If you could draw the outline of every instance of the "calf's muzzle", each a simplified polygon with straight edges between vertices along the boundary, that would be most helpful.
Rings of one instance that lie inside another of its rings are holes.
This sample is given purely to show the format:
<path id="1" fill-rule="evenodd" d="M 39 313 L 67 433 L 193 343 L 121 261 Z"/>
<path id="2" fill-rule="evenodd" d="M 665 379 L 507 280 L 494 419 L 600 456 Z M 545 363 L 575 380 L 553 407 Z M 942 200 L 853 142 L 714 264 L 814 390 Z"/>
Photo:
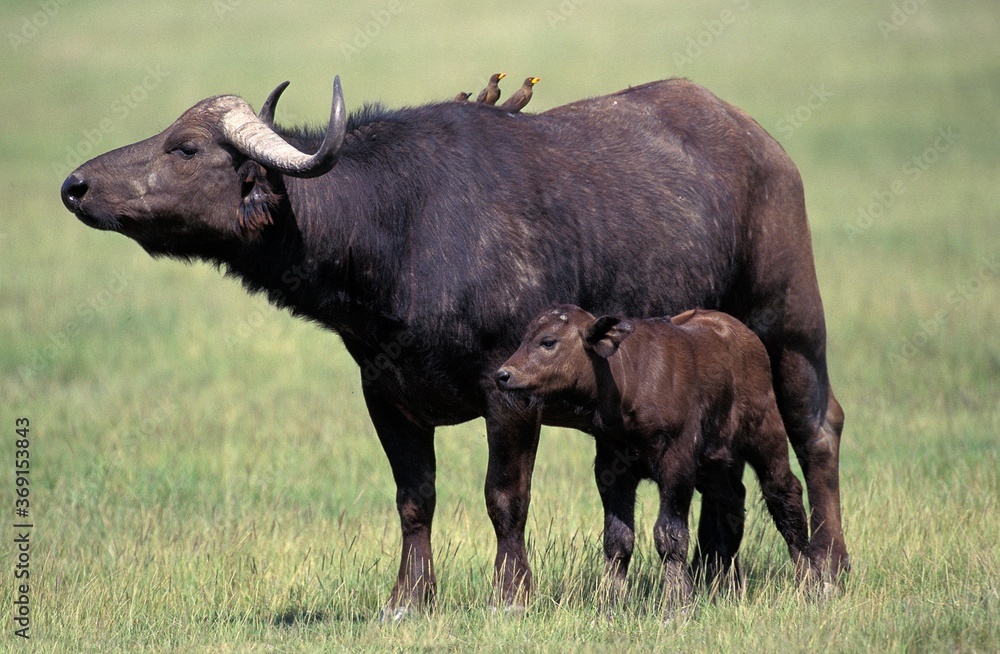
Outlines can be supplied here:
<path id="1" fill-rule="evenodd" d="M 503 366 L 495 373 L 494 378 L 499 389 L 504 390 L 514 390 L 523 389 L 524 385 L 520 383 L 512 370 Z"/>

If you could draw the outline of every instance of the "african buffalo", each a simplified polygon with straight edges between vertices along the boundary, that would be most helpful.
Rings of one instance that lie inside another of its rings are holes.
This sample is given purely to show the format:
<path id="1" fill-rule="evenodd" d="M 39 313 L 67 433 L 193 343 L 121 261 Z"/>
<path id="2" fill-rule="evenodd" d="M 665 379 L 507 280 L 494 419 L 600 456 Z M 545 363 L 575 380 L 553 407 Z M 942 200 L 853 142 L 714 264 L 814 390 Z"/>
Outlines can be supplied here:
<path id="1" fill-rule="evenodd" d="M 638 316 L 673 315 L 692 306 L 725 310 L 753 328 L 768 349 L 780 412 L 805 475 L 811 508 L 811 553 L 834 576 L 849 565 L 841 528 L 838 458 L 843 413 L 830 388 L 825 357 L 825 329 L 800 176 L 782 148 L 748 115 L 687 80 L 659 81 L 533 114 L 512 114 L 484 104 L 447 102 L 394 110 L 370 106 L 347 119 L 339 79 L 335 79 L 330 123 L 323 131 L 273 127 L 275 92 L 257 117 L 243 99 L 229 94 L 200 101 L 160 134 L 94 158 L 71 173 L 62 186 L 62 201 L 87 226 L 123 233 L 153 255 L 212 261 L 275 304 L 337 332 L 361 369 L 365 402 L 394 475 L 402 534 L 402 562 L 387 608 L 399 611 L 429 603 L 436 590 L 429 535 L 435 506 L 434 428 L 485 416 L 489 450 L 485 502 L 498 539 L 494 578 L 501 603 L 518 606 L 532 587 L 524 539 L 532 471 L 541 423 L 585 427 L 579 414 L 557 403 L 519 405 L 497 388 L 491 375 L 518 345 L 519 335 L 534 313 L 554 303 L 573 303 L 593 312 Z M 703 505 L 696 561 L 728 556 L 739 545 L 723 506 L 709 501 Z M 740 470 L 731 483 L 741 489 Z"/>
<path id="2" fill-rule="evenodd" d="M 658 485 L 660 505 L 652 536 L 663 565 L 665 607 L 673 609 L 688 602 L 693 588 L 686 567 L 689 507 L 695 488 L 711 501 L 728 507 L 733 531 L 743 533 L 744 492 L 730 487 L 730 481 L 748 462 L 757 474 L 768 509 L 787 546 L 801 581 L 808 579 L 808 533 L 801 488 L 789 465 L 787 438 L 775 399 L 768 354 L 754 333 L 733 317 L 717 311 L 691 310 L 672 318 L 630 319 L 606 315 L 597 317 L 574 305 L 560 305 L 542 312 L 531 322 L 518 350 L 498 370 L 495 378 L 500 389 L 531 394 L 549 401 L 558 398 L 580 409 L 596 442 L 595 474 L 605 513 L 604 549 L 608 587 L 613 601 L 620 600 L 634 545 L 634 511 L 637 486 L 641 479 L 650 479 Z"/>

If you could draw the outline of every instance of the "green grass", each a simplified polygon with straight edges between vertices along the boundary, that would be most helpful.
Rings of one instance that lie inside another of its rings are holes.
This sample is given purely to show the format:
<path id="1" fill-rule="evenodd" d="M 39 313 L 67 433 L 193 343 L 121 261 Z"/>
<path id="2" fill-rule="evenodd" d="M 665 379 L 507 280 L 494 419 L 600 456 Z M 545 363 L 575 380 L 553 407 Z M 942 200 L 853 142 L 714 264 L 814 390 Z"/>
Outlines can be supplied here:
<path id="1" fill-rule="evenodd" d="M 878 22 L 891 20 L 894 3 L 711 2 L 677 7 L 654 3 L 511 2 L 498 9 L 458 2 L 398 3 L 399 10 L 357 54 L 344 50 L 373 17 L 367 3 L 289 2 L 276 9 L 255 0 L 203 0 L 165 3 L 69 2 L 23 42 L 14 40 L 43 4 L 0 3 L 2 137 L 0 141 L 0 461 L 8 470 L 0 494 L 7 530 L 0 551 L 0 649 L 20 649 L 12 629 L 14 419 L 30 417 L 33 544 L 31 563 L 32 641 L 36 651 L 320 651 L 337 650 L 672 651 L 995 651 L 1000 648 L 1000 519 L 997 447 L 1000 442 L 1000 205 L 997 107 L 1000 101 L 1000 22 L 992 2 L 920 3 L 899 30 L 883 36 Z M 745 599 L 712 601 L 702 594 L 690 616 L 663 623 L 657 610 L 652 488 L 641 490 L 639 542 L 629 606 L 611 623 L 593 608 L 601 568 L 599 503 L 591 476 L 592 443 L 579 433 L 547 428 L 539 452 L 528 532 L 539 593 L 525 618 L 493 614 L 489 589 L 495 543 L 482 497 L 486 447 L 482 421 L 439 431 L 439 494 L 434 543 L 440 590 L 437 611 L 394 627 L 375 620 L 395 575 L 399 543 L 392 478 L 364 409 L 356 368 L 335 336 L 276 311 L 209 267 L 152 260 L 128 239 L 87 229 L 61 208 L 57 190 L 68 169 L 90 155 L 152 135 L 202 97 L 237 91 L 257 106 L 276 83 L 291 78 L 278 120 L 323 120 L 333 73 L 341 74 L 349 107 L 376 100 L 409 105 L 475 90 L 497 70 L 541 77 L 531 108 L 536 110 L 654 79 L 683 74 L 747 110 L 783 142 L 803 173 L 828 324 L 831 376 L 848 418 L 841 458 L 845 530 L 855 567 L 841 597 L 816 605 L 797 595 L 782 546 L 753 490 L 744 557 L 749 576 Z M 934 146 L 937 130 L 951 128 L 957 139 L 916 176 L 912 160 Z M 790 133 L 785 127 L 818 86 L 831 95 Z M 903 189 L 861 230 L 860 212 L 895 187 Z M 683 61 L 689 38 L 707 43 L 698 56 Z M 727 8 L 732 13 L 718 35 L 706 32 Z"/>

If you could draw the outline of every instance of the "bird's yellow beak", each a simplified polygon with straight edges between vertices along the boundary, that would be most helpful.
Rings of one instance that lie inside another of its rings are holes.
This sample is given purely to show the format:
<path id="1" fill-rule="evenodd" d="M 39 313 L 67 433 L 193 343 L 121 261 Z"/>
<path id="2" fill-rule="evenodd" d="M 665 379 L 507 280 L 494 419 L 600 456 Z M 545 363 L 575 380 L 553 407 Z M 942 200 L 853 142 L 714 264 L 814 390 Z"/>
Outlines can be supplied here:
<path id="1" fill-rule="evenodd" d="M 535 77 L 531 78 L 531 83 L 532 85 L 537 84 L 540 80 L 540 78 L 538 77 Z"/>
<path id="2" fill-rule="evenodd" d="M 501 80 L 506 77 L 507 74 L 505 73 L 500 73 L 498 76 L 498 81 Z"/>

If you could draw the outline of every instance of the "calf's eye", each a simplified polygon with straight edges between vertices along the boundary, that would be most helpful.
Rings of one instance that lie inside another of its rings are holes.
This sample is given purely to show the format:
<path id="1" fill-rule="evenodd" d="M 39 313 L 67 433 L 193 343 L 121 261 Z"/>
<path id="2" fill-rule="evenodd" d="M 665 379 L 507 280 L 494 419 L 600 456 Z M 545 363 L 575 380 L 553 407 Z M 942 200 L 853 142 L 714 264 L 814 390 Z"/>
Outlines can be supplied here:
<path id="1" fill-rule="evenodd" d="M 555 338 L 550 337 L 546 337 L 539 342 L 540 346 L 546 349 L 552 349 L 556 345 L 557 341 Z"/>

